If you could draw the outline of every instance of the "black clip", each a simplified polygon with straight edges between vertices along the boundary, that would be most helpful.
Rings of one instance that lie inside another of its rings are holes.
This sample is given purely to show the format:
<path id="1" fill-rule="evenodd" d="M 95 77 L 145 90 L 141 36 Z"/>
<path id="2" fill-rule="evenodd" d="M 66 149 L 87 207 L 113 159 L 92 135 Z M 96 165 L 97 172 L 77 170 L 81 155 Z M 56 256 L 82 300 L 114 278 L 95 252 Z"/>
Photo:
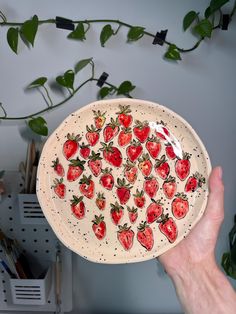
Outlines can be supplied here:
<path id="1" fill-rule="evenodd" d="M 104 84 L 109 75 L 105 72 L 104 71 L 100 77 L 97 82 L 97 86 L 102 87 Z"/>
<path id="2" fill-rule="evenodd" d="M 224 30 L 228 30 L 228 26 L 230 22 L 230 15 L 228 14 L 223 14 L 222 19 L 222 24 L 221 29 Z"/>
<path id="3" fill-rule="evenodd" d="M 166 38 L 166 37 L 168 30 L 161 30 L 161 32 L 157 32 L 155 36 L 152 44 L 155 45 L 157 44 L 162 46 L 163 45 Z"/>
<path id="4" fill-rule="evenodd" d="M 72 30 L 72 32 L 75 28 L 74 24 L 73 24 L 72 20 L 61 17 L 58 17 L 57 15 L 56 20 L 56 28 L 64 29 L 68 30 Z"/>

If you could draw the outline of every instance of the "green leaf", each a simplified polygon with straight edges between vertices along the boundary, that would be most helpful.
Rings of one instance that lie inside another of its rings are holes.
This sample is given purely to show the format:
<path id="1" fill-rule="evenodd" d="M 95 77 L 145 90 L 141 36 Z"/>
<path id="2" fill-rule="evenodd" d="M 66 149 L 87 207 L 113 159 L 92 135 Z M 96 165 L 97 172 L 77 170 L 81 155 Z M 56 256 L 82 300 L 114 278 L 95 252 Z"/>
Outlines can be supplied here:
<path id="1" fill-rule="evenodd" d="M 185 32 L 190 26 L 196 18 L 198 15 L 199 14 L 194 11 L 189 11 L 191 12 L 188 12 L 185 16 L 183 20 L 183 28 Z"/>
<path id="2" fill-rule="evenodd" d="M 211 15 L 211 10 L 210 6 L 206 8 L 204 15 L 206 19 L 210 17 L 209 16 Z"/>
<path id="3" fill-rule="evenodd" d="M 71 70 L 69 70 L 65 72 L 63 76 L 59 76 L 56 78 L 56 82 L 60 85 L 67 88 L 73 89 L 74 77 L 74 72 Z"/>
<path id="4" fill-rule="evenodd" d="M 177 48 L 176 49 L 176 45 L 170 45 L 167 51 L 164 56 L 166 58 L 172 60 L 181 60 L 181 57 L 179 52 Z"/>
<path id="5" fill-rule="evenodd" d="M 82 22 L 79 22 L 75 30 L 68 34 L 67 38 L 77 40 L 82 40 L 82 41 L 86 39 L 85 34 L 84 26 Z"/>
<path id="6" fill-rule="evenodd" d="M 113 88 L 107 87 L 102 87 L 99 91 L 99 97 L 102 99 L 106 97 L 108 95 L 109 95 Z"/>
<path id="7" fill-rule="evenodd" d="M 37 134 L 44 136 L 47 136 L 48 134 L 48 130 L 46 121 L 41 117 L 36 117 L 38 118 L 33 118 L 30 120 L 29 120 L 28 124 L 31 130 Z"/>
<path id="8" fill-rule="evenodd" d="M 110 37 L 114 34 L 113 31 L 113 30 L 110 24 L 108 24 L 104 26 L 101 32 L 100 37 L 100 42 L 102 47 L 106 46 L 105 45 L 105 44 Z"/>
<path id="9" fill-rule="evenodd" d="M 46 83 L 47 79 L 46 77 L 41 77 L 37 79 L 30 83 L 27 87 L 28 88 L 34 88 L 42 86 Z"/>
<path id="10" fill-rule="evenodd" d="M 88 58 L 90 59 L 85 59 L 81 60 L 76 64 L 74 70 L 75 68 L 75 73 L 77 73 L 81 70 L 91 62 L 93 58 Z"/>
<path id="11" fill-rule="evenodd" d="M 140 39 L 144 34 L 144 29 L 146 28 L 138 26 L 133 26 L 135 27 L 131 27 L 127 35 L 128 39 L 128 41 L 136 41 Z"/>
<path id="12" fill-rule="evenodd" d="M 38 19 L 37 15 L 34 15 L 32 19 L 30 20 L 25 21 L 22 26 L 20 30 L 25 39 L 33 46 L 34 46 L 34 42 L 35 38 L 38 28 Z"/>
<path id="13" fill-rule="evenodd" d="M 17 54 L 18 40 L 19 35 L 19 31 L 18 28 L 15 28 L 11 27 L 8 29 L 7 36 L 7 40 L 10 47 L 13 51 L 14 52 Z"/>
<path id="14" fill-rule="evenodd" d="M 213 25 L 208 19 L 204 19 L 202 20 L 195 26 L 193 30 L 199 35 L 204 38 L 205 37 L 211 38 L 211 34 L 213 29 Z"/>
<path id="15" fill-rule="evenodd" d="M 230 258 L 230 253 L 228 252 L 226 253 L 224 253 L 222 257 L 221 264 L 226 274 L 234 279 L 236 279 L 236 268 L 234 264 L 232 264 L 231 257 Z"/>
<path id="16" fill-rule="evenodd" d="M 210 4 L 211 14 L 218 10 L 219 9 L 228 2 L 230 1 L 228 0 L 211 0 Z"/>
<path id="17" fill-rule="evenodd" d="M 129 81 L 125 81 L 121 83 L 117 90 L 117 95 L 123 94 L 127 94 L 133 90 L 133 88 L 134 90 L 136 86 L 132 85 L 133 84 Z"/>
<path id="18" fill-rule="evenodd" d="M 0 170 L 0 179 L 4 176 L 5 172 L 3 169 L 1 172 Z"/>

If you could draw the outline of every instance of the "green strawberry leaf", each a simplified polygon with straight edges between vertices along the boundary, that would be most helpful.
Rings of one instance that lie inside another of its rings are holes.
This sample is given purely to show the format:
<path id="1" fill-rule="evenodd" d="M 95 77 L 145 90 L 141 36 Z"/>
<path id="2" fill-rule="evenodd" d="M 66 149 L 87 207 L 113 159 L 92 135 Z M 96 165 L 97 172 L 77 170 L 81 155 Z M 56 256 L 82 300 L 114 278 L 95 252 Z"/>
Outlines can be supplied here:
<path id="1" fill-rule="evenodd" d="M 85 67 L 91 62 L 93 58 L 87 58 L 89 59 L 84 59 L 79 61 L 75 66 L 74 71 L 75 69 L 75 73 L 77 73 Z"/>
<path id="2" fill-rule="evenodd" d="M 45 136 L 49 135 L 48 134 L 48 130 L 46 121 L 40 116 L 41 117 L 33 118 L 30 121 L 29 119 L 28 125 L 33 132 L 40 135 Z"/>
<path id="3" fill-rule="evenodd" d="M 228 0 L 211 0 L 210 4 L 210 8 L 211 14 L 218 10 L 224 5 L 228 2 L 230 1 Z"/>
<path id="4" fill-rule="evenodd" d="M 113 30 L 110 24 L 108 24 L 104 26 L 101 32 L 100 37 L 100 42 L 102 47 L 104 47 L 106 42 L 107 42 L 110 37 L 114 34 Z"/>
<path id="5" fill-rule="evenodd" d="M 38 19 L 37 15 L 34 15 L 32 19 L 30 20 L 25 21 L 21 27 L 20 31 L 24 38 L 33 46 L 34 46 L 34 42 L 35 38 L 38 28 Z"/>
<path id="6" fill-rule="evenodd" d="M 67 38 L 76 40 L 80 40 L 82 41 L 86 39 L 85 34 L 84 26 L 82 22 L 79 22 L 75 30 L 68 34 Z"/>
<path id="7" fill-rule="evenodd" d="M 136 86 L 132 85 L 133 84 L 129 81 L 125 81 L 121 83 L 117 90 L 117 95 L 126 94 L 127 94 L 133 90 L 134 90 Z"/>
<path id="8" fill-rule="evenodd" d="M 34 88 L 42 86 L 46 83 L 47 79 L 46 77 L 41 77 L 37 79 L 30 83 L 27 87 L 28 88 Z"/>
<path id="9" fill-rule="evenodd" d="M 183 28 L 185 32 L 190 26 L 196 18 L 198 15 L 199 14 L 194 11 L 189 11 L 191 12 L 188 12 L 185 16 L 183 20 Z"/>
<path id="10" fill-rule="evenodd" d="M 134 26 L 132 27 L 131 27 L 127 35 L 128 41 L 136 41 L 140 39 L 142 36 L 143 38 L 144 33 L 144 29 L 146 28 L 138 26 Z"/>
<path id="11" fill-rule="evenodd" d="M 181 60 L 181 58 L 180 54 L 175 45 L 170 45 L 167 51 L 164 56 L 166 58 L 172 60 Z"/>
<path id="12" fill-rule="evenodd" d="M 17 55 L 18 42 L 19 32 L 18 28 L 16 28 L 10 27 L 7 32 L 7 40 L 9 45 L 13 52 L 15 52 Z"/>
<path id="13" fill-rule="evenodd" d="M 202 20 L 195 26 L 193 30 L 199 35 L 204 38 L 205 37 L 211 38 L 211 34 L 213 29 L 213 25 L 208 19 L 204 19 Z"/>

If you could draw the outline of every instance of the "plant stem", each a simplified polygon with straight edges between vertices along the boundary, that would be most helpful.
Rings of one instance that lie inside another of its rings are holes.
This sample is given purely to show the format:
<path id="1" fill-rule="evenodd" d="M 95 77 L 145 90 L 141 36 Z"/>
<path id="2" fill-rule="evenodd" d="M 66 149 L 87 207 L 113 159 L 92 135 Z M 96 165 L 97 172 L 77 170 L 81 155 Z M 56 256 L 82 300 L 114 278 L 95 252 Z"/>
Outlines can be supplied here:
<path id="1" fill-rule="evenodd" d="M 48 91 L 46 87 L 43 85 L 43 87 L 46 93 L 50 103 L 51 107 L 53 106 L 53 103 Z"/>

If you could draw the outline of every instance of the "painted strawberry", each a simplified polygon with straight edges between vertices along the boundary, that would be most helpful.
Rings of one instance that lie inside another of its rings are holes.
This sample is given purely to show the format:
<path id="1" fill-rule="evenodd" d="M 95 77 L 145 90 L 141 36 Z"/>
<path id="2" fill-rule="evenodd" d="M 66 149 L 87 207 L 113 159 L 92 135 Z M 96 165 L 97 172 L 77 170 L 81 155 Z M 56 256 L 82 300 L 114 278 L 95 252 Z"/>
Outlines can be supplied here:
<path id="1" fill-rule="evenodd" d="M 166 140 L 166 136 L 169 136 L 170 134 L 167 128 L 166 127 L 166 123 L 165 123 L 162 121 L 158 122 L 157 123 L 158 128 L 160 128 L 160 130 L 155 132 L 158 137 L 162 139 Z"/>
<path id="2" fill-rule="evenodd" d="M 80 148 L 79 152 L 81 157 L 85 159 L 89 159 L 88 158 L 90 154 L 91 148 L 90 150 L 90 145 L 85 145 L 83 142 L 81 146 L 80 144 Z"/>
<path id="3" fill-rule="evenodd" d="M 101 172 L 102 166 L 102 158 L 100 157 L 100 153 L 95 153 L 93 150 L 92 153 L 89 157 L 88 165 L 91 171 L 95 177 L 99 176 Z"/>
<path id="4" fill-rule="evenodd" d="M 100 215 L 100 216 L 95 215 L 94 220 L 92 220 L 93 223 L 92 228 L 96 237 L 100 240 L 102 240 L 106 235 L 106 223 L 104 221 L 104 216 Z"/>
<path id="5" fill-rule="evenodd" d="M 63 178 L 58 179 L 60 180 L 56 179 L 52 182 L 54 182 L 54 186 L 52 186 L 54 189 L 55 194 L 60 198 L 63 199 L 65 198 L 66 191 L 66 187 L 64 183 L 63 182 Z"/>
<path id="6" fill-rule="evenodd" d="M 128 182 L 134 184 L 137 179 L 137 174 L 138 170 L 134 163 L 131 163 L 128 159 L 127 162 L 124 166 L 124 175 Z"/>
<path id="7" fill-rule="evenodd" d="M 98 194 L 95 202 L 97 206 L 100 210 L 104 210 L 106 206 L 106 199 L 104 195 L 104 194 L 99 192 Z"/>
<path id="8" fill-rule="evenodd" d="M 159 140 L 153 135 L 152 137 L 147 139 L 146 146 L 146 148 L 152 158 L 155 159 L 157 158 L 161 150 L 161 144 Z"/>
<path id="9" fill-rule="evenodd" d="M 121 132 L 119 133 L 118 140 L 118 145 L 123 147 L 124 146 L 128 145 L 131 141 L 132 139 L 132 135 L 131 128 L 122 128 Z"/>
<path id="10" fill-rule="evenodd" d="M 177 237 L 178 233 L 178 231 L 177 226 L 172 217 L 169 218 L 168 214 L 164 215 L 164 213 L 161 217 L 160 221 L 156 221 L 159 222 L 159 229 L 167 238 L 170 243 L 176 242 L 175 241 Z"/>
<path id="11" fill-rule="evenodd" d="M 138 160 L 139 162 L 138 167 L 143 175 L 144 177 L 148 177 L 151 173 L 152 169 L 153 166 L 148 154 L 143 154 Z"/>
<path id="12" fill-rule="evenodd" d="M 84 168 L 85 161 L 80 160 L 78 157 L 75 159 L 70 160 L 70 162 L 67 173 L 67 180 L 70 182 L 77 180 L 83 172 Z"/>
<path id="13" fill-rule="evenodd" d="M 119 231 L 117 232 L 117 236 L 119 241 L 123 247 L 126 251 L 130 250 L 133 244 L 134 234 L 134 233 L 131 229 L 131 227 L 128 227 L 126 222 L 123 226 L 119 225 Z"/>
<path id="14" fill-rule="evenodd" d="M 65 173 L 64 170 L 63 166 L 62 165 L 59 161 L 59 159 L 57 156 L 56 160 L 52 161 L 53 165 L 51 166 L 55 169 L 54 170 L 58 176 L 63 177 Z"/>
<path id="15" fill-rule="evenodd" d="M 118 134 L 119 130 L 119 124 L 117 118 L 115 121 L 112 117 L 111 120 L 112 121 L 108 124 L 106 126 L 103 131 L 103 135 L 105 143 L 109 142 L 110 141 Z"/>
<path id="16" fill-rule="evenodd" d="M 137 188 L 136 193 L 137 194 L 133 194 L 134 198 L 134 202 L 137 207 L 142 208 L 144 207 L 146 200 L 144 195 L 144 191 L 142 190 L 143 191 L 139 191 Z"/>
<path id="17" fill-rule="evenodd" d="M 198 187 L 202 187 L 203 183 L 204 185 L 206 181 L 204 177 L 198 172 L 196 172 L 196 173 L 189 177 L 186 183 L 185 188 L 185 192 L 195 192 Z"/>
<path id="18" fill-rule="evenodd" d="M 106 143 L 102 143 L 101 141 L 102 148 L 99 150 L 103 151 L 103 156 L 106 162 L 107 162 L 113 166 L 116 167 L 120 167 L 122 164 L 122 155 L 120 151 L 117 147 L 113 146 L 113 142 L 111 142 L 107 145 Z"/>
<path id="19" fill-rule="evenodd" d="M 126 153 L 128 157 L 131 162 L 135 162 L 140 156 L 142 153 L 143 149 L 142 145 L 138 142 L 137 143 L 134 139 L 128 147 L 127 146 Z"/>
<path id="20" fill-rule="evenodd" d="M 73 213 L 77 219 L 83 219 L 85 215 L 85 205 L 83 201 L 83 196 L 78 197 L 74 195 L 73 194 L 73 199 L 71 201 L 71 209 Z"/>
<path id="21" fill-rule="evenodd" d="M 121 222 L 120 221 L 122 218 L 124 214 L 124 207 L 123 207 L 116 202 L 115 204 L 110 204 L 111 208 L 110 212 L 111 216 L 111 218 L 114 224 L 117 225 Z"/>
<path id="22" fill-rule="evenodd" d="M 96 129 L 92 124 L 91 127 L 86 126 L 87 134 L 86 132 L 85 136 L 90 146 L 95 146 L 99 140 L 100 136 L 99 131 L 100 133 L 100 129 Z"/>
<path id="23" fill-rule="evenodd" d="M 94 118 L 94 122 L 97 129 L 101 129 L 105 123 L 106 119 L 105 115 L 106 113 L 107 112 L 101 113 L 101 111 L 99 110 L 97 111 L 93 110 L 93 112 L 95 117 Z"/>
<path id="24" fill-rule="evenodd" d="M 127 207 L 129 218 L 129 219 L 132 224 L 135 223 L 138 217 L 138 211 L 137 211 L 138 209 L 134 207 L 130 208 L 128 205 Z"/>
<path id="25" fill-rule="evenodd" d="M 118 178 L 117 181 L 117 188 L 116 193 L 119 199 L 120 203 L 121 204 L 123 205 L 127 203 L 130 197 L 130 191 L 131 187 L 129 183 L 128 185 L 123 177 L 123 179 Z"/>
<path id="26" fill-rule="evenodd" d="M 176 158 L 176 154 L 175 153 L 172 145 L 171 144 L 167 144 L 165 147 L 166 154 L 168 158 L 173 160 L 174 159 Z"/>
<path id="27" fill-rule="evenodd" d="M 95 185 L 93 180 L 90 178 L 92 178 L 91 174 L 89 177 L 86 177 L 84 174 L 83 176 L 79 182 L 80 186 L 79 187 L 81 193 L 86 197 L 90 199 L 92 199 L 94 196 L 94 191 Z"/>
<path id="28" fill-rule="evenodd" d="M 114 178 L 112 174 L 111 173 L 112 169 L 110 167 L 110 169 L 108 168 L 104 168 L 106 169 L 102 170 L 102 174 L 100 178 L 100 181 L 99 181 L 102 186 L 108 190 L 112 190 L 112 189 L 114 185 Z"/>
<path id="29" fill-rule="evenodd" d="M 154 241 L 153 232 L 151 228 L 147 223 L 146 221 L 145 221 L 138 226 L 137 239 L 140 244 L 149 251 L 152 250 L 154 243 Z"/>
<path id="30" fill-rule="evenodd" d="M 157 192 L 159 188 L 159 184 L 157 180 L 152 176 L 150 177 L 146 177 L 143 185 L 143 188 L 145 192 L 150 198 L 154 198 L 155 197 Z"/>
<path id="31" fill-rule="evenodd" d="M 119 105 L 120 110 L 121 111 L 117 112 L 118 116 L 118 120 L 120 124 L 124 126 L 126 128 L 128 128 L 131 124 L 133 120 L 133 119 L 132 115 L 128 114 L 131 113 L 130 107 L 129 105 L 123 106 L 124 105 Z"/>
<path id="32" fill-rule="evenodd" d="M 177 188 L 176 179 L 174 177 L 170 176 L 163 182 L 162 188 L 165 195 L 168 199 L 172 199 L 174 196 L 176 192 Z"/>
<path id="33" fill-rule="evenodd" d="M 155 165 L 155 170 L 158 175 L 164 180 L 168 177 L 170 171 L 170 167 L 165 157 L 165 155 L 161 155 L 163 156 L 159 159 L 157 161 Z"/>
<path id="34" fill-rule="evenodd" d="M 186 153 L 184 153 L 182 159 L 178 159 L 175 164 L 175 170 L 177 175 L 179 179 L 183 181 L 184 180 L 187 178 L 190 172 L 190 165 L 191 167 L 190 160 L 190 154 Z"/>
<path id="35" fill-rule="evenodd" d="M 147 139 L 150 133 L 150 129 L 149 125 L 147 121 L 142 122 L 138 120 L 136 120 L 135 123 L 135 127 L 133 129 L 134 134 L 138 140 L 142 143 L 144 143 Z"/>
<path id="36" fill-rule="evenodd" d="M 74 156 L 78 149 L 79 145 L 78 143 L 81 139 L 80 135 L 76 135 L 75 137 L 74 133 L 70 134 L 69 132 L 67 135 L 67 140 L 63 145 L 63 153 L 66 159 L 70 159 L 73 155 Z"/>
<path id="37" fill-rule="evenodd" d="M 149 224 L 154 222 L 155 221 L 162 215 L 163 211 L 163 205 L 160 200 L 156 201 L 157 200 L 152 199 L 152 203 L 147 207 L 146 214 L 146 219 Z"/>
<path id="38" fill-rule="evenodd" d="M 176 197 L 172 202 L 171 206 L 172 212 L 175 218 L 177 219 L 181 219 L 185 217 L 189 210 L 189 203 L 186 194 L 182 193 L 178 193 L 177 192 Z"/>

